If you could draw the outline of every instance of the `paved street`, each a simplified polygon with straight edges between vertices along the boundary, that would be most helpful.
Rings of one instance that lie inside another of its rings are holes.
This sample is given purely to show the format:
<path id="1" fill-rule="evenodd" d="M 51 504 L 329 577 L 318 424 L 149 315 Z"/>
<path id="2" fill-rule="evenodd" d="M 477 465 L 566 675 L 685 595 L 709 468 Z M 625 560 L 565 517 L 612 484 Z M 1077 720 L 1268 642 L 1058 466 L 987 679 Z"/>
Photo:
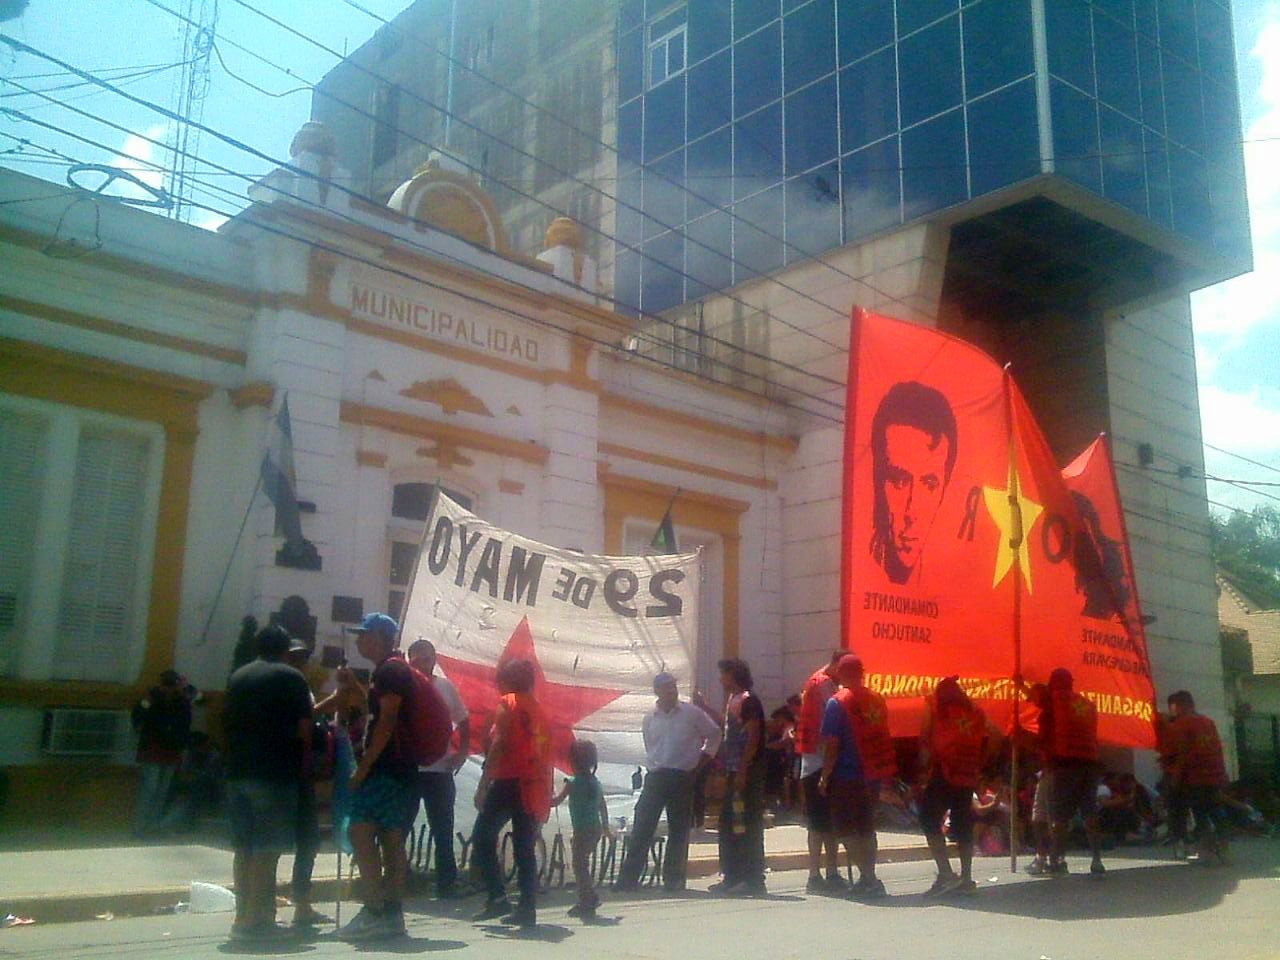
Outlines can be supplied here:
<path id="1" fill-rule="evenodd" d="M 494 925 L 474 925 L 466 919 L 478 902 L 409 904 L 409 938 L 359 949 L 335 942 L 294 943 L 275 952 L 330 957 L 452 953 L 469 958 L 571 958 L 739 960 L 828 957 L 834 960 L 890 960 L 988 958 L 1071 960 L 1118 957 L 1169 960 L 1257 960 L 1280 957 L 1275 931 L 1280 845 L 1275 840 L 1239 843 L 1232 867 L 1211 868 L 1140 858 L 1151 851 L 1126 851 L 1110 860 L 1111 873 L 1101 882 L 1079 874 L 1059 881 L 1009 876 L 1007 860 L 980 860 L 975 875 L 983 889 L 973 897 L 942 903 L 925 901 L 921 895 L 932 877 L 932 867 L 923 863 L 888 864 L 880 870 L 893 897 L 878 905 L 862 905 L 803 895 L 804 872 L 772 874 L 769 899 L 719 900 L 705 896 L 706 880 L 681 900 L 646 896 L 606 901 L 599 924 L 590 927 L 565 916 L 572 894 L 559 891 L 542 907 L 539 929 L 522 935 Z M 242 951 L 225 943 L 229 914 L 199 916 L 181 915 L 115 921 L 38 926 L 0 931 L 0 958 L 138 958 L 212 958 Z M 1087 861 L 1076 857 L 1072 867 L 1083 872 Z"/>

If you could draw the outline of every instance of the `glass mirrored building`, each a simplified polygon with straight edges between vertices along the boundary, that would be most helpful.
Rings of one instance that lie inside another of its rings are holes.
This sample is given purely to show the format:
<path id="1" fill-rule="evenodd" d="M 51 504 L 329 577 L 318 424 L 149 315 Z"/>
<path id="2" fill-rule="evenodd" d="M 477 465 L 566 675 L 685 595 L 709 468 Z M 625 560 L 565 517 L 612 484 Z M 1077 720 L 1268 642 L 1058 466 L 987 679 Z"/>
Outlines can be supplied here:
<path id="1" fill-rule="evenodd" d="M 840 246 L 1039 178 L 1061 178 L 1131 215 L 1130 233 L 1142 233 L 1138 220 L 1195 248 L 1194 258 L 1213 273 L 1234 273 L 1248 266 L 1249 250 L 1230 10 L 1217 0 L 779 0 L 623 0 L 618 16 L 618 240 L 637 249 L 618 252 L 617 298 L 650 314 Z"/>
<path id="2" fill-rule="evenodd" d="M 528 250 L 560 212 L 581 221 L 615 309 L 636 315 L 635 335 L 599 352 L 602 366 L 654 360 L 756 403 L 762 423 L 779 416 L 798 442 L 776 477 L 777 507 L 758 522 L 777 523 L 779 595 L 769 608 L 787 642 L 755 653 L 790 682 L 799 683 L 839 635 L 842 433 L 850 307 L 862 306 L 948 331 L 1009 362 L 1056 456 L 1065 464 L 1104 430 L 1115 454 L 1158 690 L 1193 689 L 1208 713 L 1226 719 L 1204 472 L 1189 291 L 1249 271 L 1251 257 L 1230 4 L 1219 0 L 419 0 L 324 79 L 313 112 L 338 134 L 342 163 L 356 173 L 357 187 L 373 195 L 406 178 L 434 144 L 446 148 L 486 182 L 519 246 Z M 644 466 L 653 483 L 673 482 L 660 460 Z"/>

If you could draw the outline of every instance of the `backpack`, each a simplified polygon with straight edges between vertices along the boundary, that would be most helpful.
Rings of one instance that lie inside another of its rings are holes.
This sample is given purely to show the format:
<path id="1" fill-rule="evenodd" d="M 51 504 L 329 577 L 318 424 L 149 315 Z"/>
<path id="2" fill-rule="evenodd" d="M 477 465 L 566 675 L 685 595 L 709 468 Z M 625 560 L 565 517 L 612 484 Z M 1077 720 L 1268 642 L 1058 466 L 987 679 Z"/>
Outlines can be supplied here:
<path id="1" fill-rule="evenodd" d="M 409 669 L 413 679 L 414 693 L 401 708 L 404 713 L 397 725 L 397 750 L 401 759 L 412 762 L 421 767 L 433 764 L 445 756 L 449 748 L 453 729 L 449 707 L 429 677 L 411 665 L 400 654 L 392 654 Z"/>

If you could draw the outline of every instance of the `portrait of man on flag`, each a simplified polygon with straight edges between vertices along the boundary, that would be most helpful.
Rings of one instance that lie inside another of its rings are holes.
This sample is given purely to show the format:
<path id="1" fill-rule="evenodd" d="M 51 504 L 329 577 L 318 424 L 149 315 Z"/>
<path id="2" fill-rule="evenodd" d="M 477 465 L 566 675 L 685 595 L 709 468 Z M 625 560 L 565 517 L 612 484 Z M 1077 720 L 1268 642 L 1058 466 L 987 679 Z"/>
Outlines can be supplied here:
<path id="1" fill-rule="evenodd" d="M 872 419 L 871 438 L 873 461 L 873 532 L 870 547 L 871 557 L 880 565 L 891 582 L 902 585 L 920 570 L 923 554 L 954 468 L 958 448 L 957 423 L 949 401 L 938 389 L 913 381 L 895 383 L 882 398 Z"/>

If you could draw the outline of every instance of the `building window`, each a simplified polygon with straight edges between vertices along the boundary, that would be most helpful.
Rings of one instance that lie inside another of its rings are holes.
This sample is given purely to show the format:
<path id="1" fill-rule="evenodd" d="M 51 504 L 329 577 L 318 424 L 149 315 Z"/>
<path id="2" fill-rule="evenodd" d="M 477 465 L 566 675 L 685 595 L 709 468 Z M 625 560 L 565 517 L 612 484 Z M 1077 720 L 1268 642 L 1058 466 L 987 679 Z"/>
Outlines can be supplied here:
<path id="1" fill-rule="evenodd" d="M 422 482 L 408 482 L 395 485 L 392 492 L 392 519 L 389 538 L 386 612 L 395 619 L 401 619 L 405 600 L 409 590 L 423 532 L 423 526 L 429 515 L 433 484 Z M 442 487 L 443 492 L 465 509 L 472 510 L 473 499 L 470 495 Z"/>
<path id="2" fill-rule="evenodd" d="M 388 84 L 380 87 L 375 95 L 372 158 L 373 167 L 376 169 L 394 157 L 397 149 L 400 120 L 400 109 L 401 89 L 397 86 Z"/>
<path id="3" fill-rule="evenodd" d="M 24 626 L 23 621 L 30 605 L 31 573 L 35 551 L 36 523 L 40 510 L 42 486 L 42 451 L 48 427 L 47 422 L 36 417 L 0 410 L 0 676 L 12 675 L 17 654 L 16 645 Z"/>
<path id="4" fill-rule="evenodd" d="M 653 21 L 649 26 L 648 61 L 649 80 L 647 86 L 652 88 L 684 72 L 687 64 L 687 11 L 682 6 Z"/>
<path id="5" fill-rule="evenodd" d="M 164 434 L 158 425 L 126 421 L 58 405 L 6 398 L 0 406 L 0 676 L 124 683 L 134 679 L 143 653 Z"/>

